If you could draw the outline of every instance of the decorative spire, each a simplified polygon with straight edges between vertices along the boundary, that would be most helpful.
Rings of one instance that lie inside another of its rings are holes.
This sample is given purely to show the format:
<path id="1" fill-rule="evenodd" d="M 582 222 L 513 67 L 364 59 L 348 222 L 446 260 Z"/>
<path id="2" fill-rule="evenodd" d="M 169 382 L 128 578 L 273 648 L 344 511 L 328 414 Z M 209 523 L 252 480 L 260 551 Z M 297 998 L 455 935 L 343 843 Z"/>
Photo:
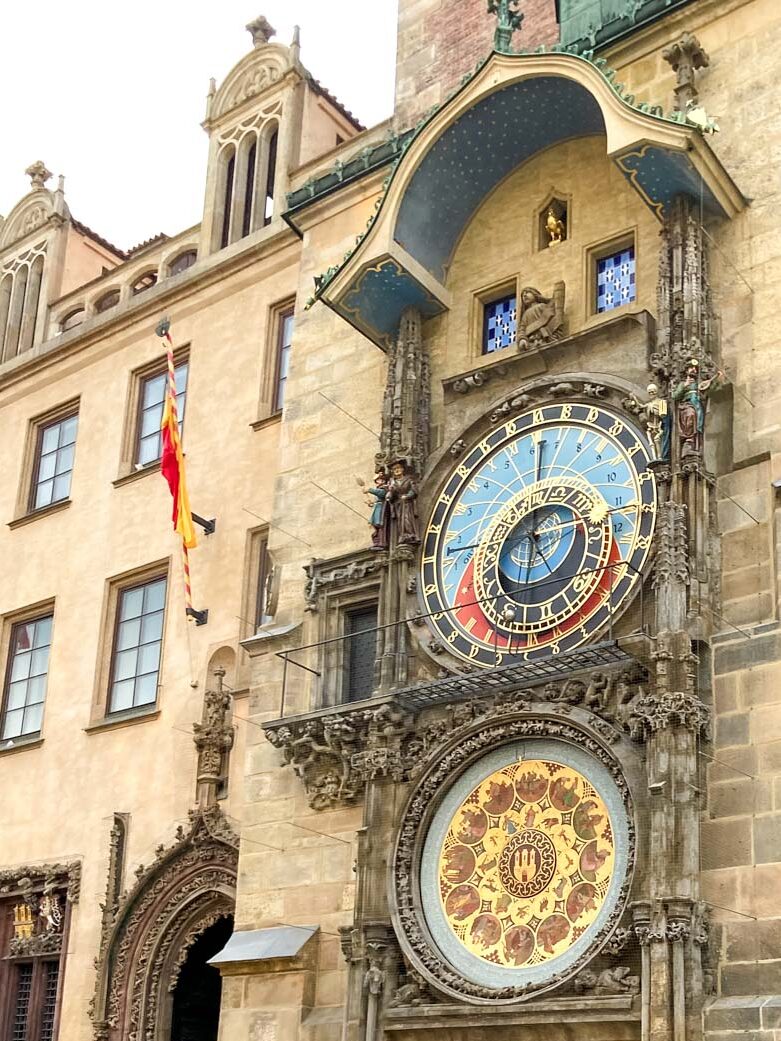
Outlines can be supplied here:
<path id="1" fill-rule="evenodd" d="M 52 174 L 40 159 L 29 166 L 25 171 L 26 175 L 30 177 L 32 189 L 41 189 L 45 187 L 45 182 L 51 178 Z"/>
<path id="2" fill-rule="evenodd" d="M 520 28 L 524 15 L 517 10 L 520 0 L 488 0 L 488 13 L 497 15 L 497 24 L 494 36 L 494 49 L 501 53 L 511 53 L 511 41 L 514 31 Z"/>
<path id="3" fill-rule="evenodd" d="M 675 111 L 686 113 L 688 108 L 698 102 L 698 93 L 695 83 L 695 71 L 709 66 L 710 60 L 696 36 L 688 32 L 684 32 L 678 41 L 663 50 L 662 55 L 676 73 L 675 104 Z"/>
<path id="4" fill-rule="evenodd" d="M 300 58 L 300 27 L 296 25 L 293 30 L 293 35 L 290 47 L 292 60 L 295 64 Z"/>
<path id="5" fill-rule="evenodd" d="M 261 15 L 246 25 L 246 29 L 251 33 L 253 44 L 256 48 L 268 44 L 270 40 L 277 32 L 271 25 L 265 17 Z"/>

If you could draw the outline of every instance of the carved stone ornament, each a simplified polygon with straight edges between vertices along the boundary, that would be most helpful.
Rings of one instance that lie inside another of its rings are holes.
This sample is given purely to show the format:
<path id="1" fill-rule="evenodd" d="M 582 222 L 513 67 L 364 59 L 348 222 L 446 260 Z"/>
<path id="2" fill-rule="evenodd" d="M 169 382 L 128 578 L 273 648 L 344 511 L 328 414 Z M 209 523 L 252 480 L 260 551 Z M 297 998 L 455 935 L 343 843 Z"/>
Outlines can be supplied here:
<path id="1" fill-rule="evenodd" d="M 314 558 L 303 568 L 306 578 L 304 593 L 306 612 L 319 612 L 322 597 L 329 591 L 361 581 L 374 574 L 379 574 L 388 564 L 387 554 L 374 551 L 358 551 L 360 552 L 329 560 L 319 560 Z"/>
<path id="2" fill-rule="evenodd" d="M 708 709 L 695 694 L 688 692 L 650 693 L 641 698 L 633 708 L 630 726 L 633 738 L 641 739 L 643 732 L 646 736 L 677 725 L 683 727 L 699 735 L 707 736 L 710 725 L 710 714 Z"/>
<path id="3" fill-rule="evenodd" d="M 538 702 L 554 705 L 559 714 L 568 714 L 576 704 L 590 711 L 589 726 L 606 744 L 613 744 L 624 734 L 643 741 L 646 732 L 635 708 L 647 701 L 647 674 L 640 665 L 610 672 L 598 670 L 588 676 L 548 682 L 535 688 L 510 692 L 489 698 L 457 703 L 419 717 L 390 700 L 373 708 L 338 706 L 326 715 L 293 721 L 278 720 L 263 727 L 268 741 L 283 754 L 284 763 L 291 766 L 304 785 L 312 808 L 320 811 L 341 804 L 353 804 L 361 798 L 367 781 L 384 776 L 401 783 L 417 776 L 427 758 L 457 729 L 481 720 L 495 718 Z"/>
<path id="4" fill-rule="evenodd" d="M 579 994 L 593 994 L 597 996 L 612 995 L 633 995 L 639 993 L 640 987 L 640 981 L 638 976 L 632 973 L 632 969 L 626 966 L 618 966 L 597 972 L 589 969 L 583 970 L 576 978 L 574 982 L 575 992 Z"/>
<path id="5" fill-rule="evenodd" d="M 42 189 L 45 187 L 45 183 L 52 177 L 52 173 L 46 167 L 42 161 L 38 160 L 29 166 L 25 171 L 26 175 L 30 177 L 32 190 Z"/>
<path id="6" fill-rule="evenodd" d="M 393 861 L 392 874 L 399 938 L 403 953 L 430 987 L 452 999 L 484 1003 L 508 1003 L 541 991 L 548 991 L 581 973 L 588 962 L 598 954 L 620 922 L 630 889 L 635 852 L 634 812 L 628 786 L 617 760 L 582 726 L 569 721 L 558 721 L 532 710 L 526 711 L 516 703 L 498 716 L 493 715 L 458 729 L 448 728 L 446 740 L 436 755 L 426 760 L 424 774 L 411 794 L 401 821 Z M 627 829 L 627 854 L 630 867 L 623 879 L 613 909 L 593 936 L 591 946 L 566 969 L 537 983 L 529 982 L 519 986 L 489 987 L 466 979 L 451 966 L 429 939 L 428 927 L 424 922 L 419 889 L 420 860 L 432 810 L 452 779 L 485 754 L 501 745 L 526 738 L 543 738 L 577 746 L 599 762 L 609 773 L 623 802 Z M 631 992 L 631 983 L 624 988 L 614 978 L 609 985 L 621 987 L 621 993 Z M 598 977 L 604 986 L 608 986 L 607 977 Z"/>
<path id="7" fill-rule="evenodd" d="M 251 35 L 254 47 L 259 47 L 267 44 L 276 33 L 276 31 L 265 17 L 261 15 L 246 25 L 246 29 Z"/>
<path id="8" fill-rule="evenodd" d="M 37 906 L 38 896 L 49 890 L 64 890 L 68 903 L 77 903 L 80 895 L 81 873 L 81 863 L 77 861 L 66 863 L 58 863 L 29 866 L 0 870 L 0 895 L 12 895 L 18 892 Z"/>
<path id="9" fill-rule="evenodd" d="M 197 784 L 200 806 L 211 806 L 216 804 L 218 786 L 222 775 L 224 762 L 234 743 L 234 728 L 232 724 L 232 702 L 231 695 L 223 686 L 225 671 L 222 667 L 214 671 L 216 681 L 214 690 L 207 690 L 204 695 L 202 722 L 193 724 L 195 746 L 198 752 Z"/>
<path id="10" fill-rule="evenodd" d="M 685 31 L 676 42 L 662 51 L 662 56 L 676 74 L 675 101 L 675 111 L 686 112 L 689 107 L 698 102 L 698 92 L 696 88 L 696 70 L 709 67 L 710 59 L 695 35 Z"/>
<path id="11" fill-rule="evenodd" d="M 423 474 L 430 447 L 430 365 L 428 349 L 423 337 L 421 313 L 410 307 L 403 312 L 397 337 L 388 352 L 386 383 L 383 401 L 382 425 L 380 439 L 380 449 L 375 458 L 377 468 L 389 470 L 396 461 L 405 459 L 412 475 Z"/>
<path id="12" fill-rule="evenodd" d="M 118 1041 L 125 1038 L 150 1038 L 162 1035 L 162 995 L 174 985 L 189 946 L 211 923 L 234 912 L 239 839 L 218 807 L 213 807 L 204 811 L 190 811 L 189 828 L 179 828 L 172 845 L 158 847 L 153 865 L 136 870 L 137 883 L 122 896 L 96 964 L 97 972 L 96 992 L 90 1010 L 95 1041 Z"/>

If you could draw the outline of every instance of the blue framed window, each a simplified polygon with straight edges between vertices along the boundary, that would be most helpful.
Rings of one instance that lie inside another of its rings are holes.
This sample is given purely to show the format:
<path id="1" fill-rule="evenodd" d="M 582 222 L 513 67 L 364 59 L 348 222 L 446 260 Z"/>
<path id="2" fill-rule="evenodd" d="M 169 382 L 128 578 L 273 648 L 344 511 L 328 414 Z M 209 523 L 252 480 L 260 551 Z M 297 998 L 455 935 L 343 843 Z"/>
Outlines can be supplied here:
<path id="1" fill-rule="evenodd" d="M 486 354 L 495 352 L 511 345 L 515 342 L 517 329 L 517 307 L 516 296 L 512 294 L 499 298 L 484 305 L 483 340 L 482 353 Z"/>
<path id="2" fill-rule="evenodd" d="M 603 313 L 636 301 L 636 270 L 634 245 L 597 259 L 596 268 L 596 313 Z"/>

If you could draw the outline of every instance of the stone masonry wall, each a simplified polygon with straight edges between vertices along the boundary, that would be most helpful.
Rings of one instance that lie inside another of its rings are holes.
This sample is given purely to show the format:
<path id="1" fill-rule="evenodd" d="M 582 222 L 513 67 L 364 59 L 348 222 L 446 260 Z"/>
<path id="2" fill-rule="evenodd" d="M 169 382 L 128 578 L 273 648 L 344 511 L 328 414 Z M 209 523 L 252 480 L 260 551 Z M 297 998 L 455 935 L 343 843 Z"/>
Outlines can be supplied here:
<path id="1" fill-rule="evenodd" d="M 395 118 L 399 127 L 413 125 L 424 113 L 441 102 L 492 48 L 496 17 L 487 13 L 487 0 L 461 0 L 456 4 L 442 0 L 399 0 Z M 514 35 L 513 46 L 518 49 L 553 43 L 558 37 L 554 0 L 535 0 L 523 5 L 524 20 L 520 30 Z"/>

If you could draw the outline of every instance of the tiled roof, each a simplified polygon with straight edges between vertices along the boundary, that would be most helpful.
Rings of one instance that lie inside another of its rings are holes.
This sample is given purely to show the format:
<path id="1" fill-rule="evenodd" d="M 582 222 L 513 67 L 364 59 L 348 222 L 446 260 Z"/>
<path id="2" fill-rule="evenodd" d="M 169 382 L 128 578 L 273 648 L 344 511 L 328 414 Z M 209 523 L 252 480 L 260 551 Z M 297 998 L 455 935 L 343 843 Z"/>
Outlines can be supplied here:
<path id="1" fill-rule="evenodd" d="M 149 247 L 168 240 L 169 236 L 166 234 L 161 232 L 138 244 L 127 250 L 127 258 L 131 257 L 139 253 Z"/>
<path id="2" fill-rule="evenodd" d="M 83 223 L 72 217 L 71 220 L 73 227 L 82 234 L 116 255 L 118 258 L 127 259 L 127 253 L 104 238 Z"/>
<path id="3" fill-rule="evenodd" d="M 308 80 L 313 90 L 328 101 L 359 131 L 367 129 L 350 111 L 315 78 L 309 74 Z"/>

